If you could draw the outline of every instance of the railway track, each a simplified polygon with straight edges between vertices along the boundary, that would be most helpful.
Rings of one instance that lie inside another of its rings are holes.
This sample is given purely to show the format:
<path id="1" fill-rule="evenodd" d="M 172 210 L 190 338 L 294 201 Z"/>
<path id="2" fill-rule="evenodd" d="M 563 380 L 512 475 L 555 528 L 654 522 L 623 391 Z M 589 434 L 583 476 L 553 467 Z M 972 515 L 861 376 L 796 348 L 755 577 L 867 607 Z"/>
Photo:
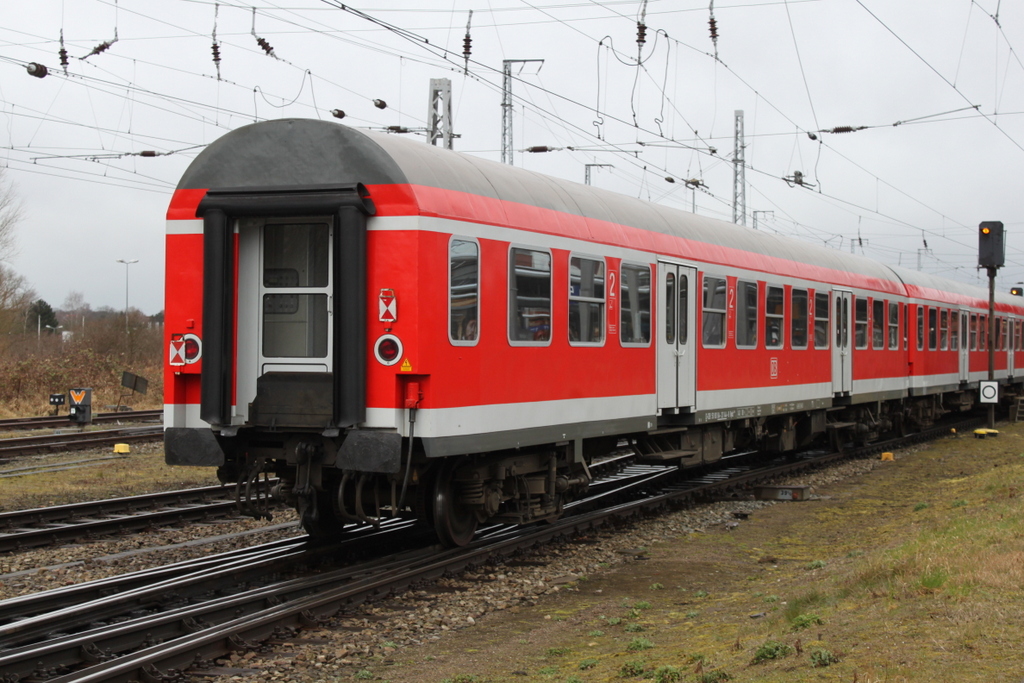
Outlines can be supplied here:
<path id="1" fill-rule="evenodd" d="M 67 415 L 62 416 L 45 416 L 21 418 L 0 419 L 0 431 L 9 431 L 51 428 L 74 427 Z M 94 423 L 127 422 L 134 422 L 158 420 L 162 418 L 163 411 L 159 409 L 152 410 L 126 411 L 94 414 L 92 418 Z"/>
<path id="2" fill-rule="evenodd" d="M 33 509 L 0 513 L 0 553 L 4 553 L 115 534 L 125 534 L 155 527 L 207 521 L 239 516 L 235 505 L 233 487 L 212 486 L 208 487 Z"/>
<path id="3" fill-rule="evenodd" d="M 322 623 L 349 605 L 516 552 L 561 537 L 570 536 L 616 520 L 729 493 L 844 458 L 869 455 L 948 433 L 948 424 L 907 439 L 880 443 L 862 449 L 756 464 L 746 455 L 723 459 L 721 469 L 701 472 L 680 471 L 676 467 L 628 465 L 598 484 L 596 494 L 570 505 L 562 521 L 528 527 L 492 527 L 481 531 L 471 545 L 454 551 L 427 544 L 410 524 L 397 519 L 376 530 L 367 527 L 330 547 L 301 545 L 295 539 L 251 550 L 255 556 L 225 556 L 155 570 L 169 572 L 161 578 L 135 574 L 0 602 L 0 681 L 47 679 L 54 683 L 142 680 L 165 680 L 168 676 L 271 637 L 277 631 Z M 415 548 L 405 552 L 377 555 L 368 562 L 304 573 L 312 558 L 347 557 L 388 547 Z M 219 596 L 202 600 L 193 597 L 212 590 Z M 168 594 L 176 597 L 174 604 L 166 605 Z M 213 568 L 225 569 L 216 576 Z"/>
<path id="4" fill-rule="evenodd" d="M 115 429 L 88 431 L 76 431 L 43 435 L 0 439 L 0 464 L 24 455 L 62 451 L 79 450 L 113 445 L 117 443 L 148 442 L 161 440 L 164 432 L 161 424 L 152 426 L 126 427 Z"/>

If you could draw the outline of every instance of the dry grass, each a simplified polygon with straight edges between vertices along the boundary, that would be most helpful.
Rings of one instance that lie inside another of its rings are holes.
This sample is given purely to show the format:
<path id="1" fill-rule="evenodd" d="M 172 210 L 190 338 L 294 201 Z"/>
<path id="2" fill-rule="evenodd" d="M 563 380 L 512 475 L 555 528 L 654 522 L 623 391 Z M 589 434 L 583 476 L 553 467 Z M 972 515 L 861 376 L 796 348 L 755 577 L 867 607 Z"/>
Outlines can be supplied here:
<path id="1" fill-rule="evenodd" d="M 0 511 L 23 509 L 186 488 L 218 484 L 213 468 L 171 467 L 164 464 L 162 444 L 132 445 L 132 452 L 127 457 L 82 464 L 88 466 L 66 470 L 0 479 Z M 104 457 L 112 455 L 109 451 L 92 450 L 49 456 L 31 456 L 0 466 L 0 475 L 18 467 L 40 464 L 57 467 L 79 460 Z"/>

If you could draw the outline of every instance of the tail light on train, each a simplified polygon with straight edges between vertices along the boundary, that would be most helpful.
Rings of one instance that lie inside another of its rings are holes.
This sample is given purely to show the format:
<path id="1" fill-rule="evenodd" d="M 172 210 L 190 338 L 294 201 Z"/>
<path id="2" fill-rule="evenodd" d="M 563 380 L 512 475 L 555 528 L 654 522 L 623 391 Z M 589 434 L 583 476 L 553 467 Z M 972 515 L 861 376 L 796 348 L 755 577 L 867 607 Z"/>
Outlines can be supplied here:
<path id="1" fill-rule="evenodd" d="M 389 334 L 385 334 L 378 338 L 374 346 L 374 353 L 377 360 L 384 365 L 388 366 L 396 364 L 402 358 L 403 348 L 401 341 L 395 335 Z"/>

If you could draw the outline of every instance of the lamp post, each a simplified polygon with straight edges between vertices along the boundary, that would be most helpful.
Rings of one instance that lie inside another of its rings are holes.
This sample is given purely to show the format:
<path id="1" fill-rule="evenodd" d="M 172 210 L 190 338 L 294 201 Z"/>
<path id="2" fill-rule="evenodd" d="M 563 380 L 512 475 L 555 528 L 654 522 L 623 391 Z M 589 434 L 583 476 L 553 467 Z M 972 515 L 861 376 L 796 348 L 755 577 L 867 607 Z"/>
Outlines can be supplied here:
<path id="1" fill-rule="evenodd" d="M 116 261 L 125 265 L 126 268 L 125 302 L 126 336 L 129 332 L 129 321 L 128 304 L 129 300 L 128 295 L 129 289 L 128 291 L 129 279 L 128 274 L 130 265 L 138 262 L 138 259 L 125 260 L 123 259 L 117 259 Z"/>

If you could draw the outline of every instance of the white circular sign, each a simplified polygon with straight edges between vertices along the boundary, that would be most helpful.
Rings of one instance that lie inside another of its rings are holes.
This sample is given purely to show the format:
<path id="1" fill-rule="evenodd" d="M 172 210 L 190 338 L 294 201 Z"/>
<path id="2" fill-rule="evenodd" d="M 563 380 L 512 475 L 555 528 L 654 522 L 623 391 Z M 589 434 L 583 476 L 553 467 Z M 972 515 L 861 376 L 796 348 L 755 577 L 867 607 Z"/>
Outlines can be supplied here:
<path id="1" fill-rule="evenodd" d="M 980 398 L 980 402 L 985 403 L 998 403 L 998 383 L 994 381 L 982 381 L 979 388 Z"/>

